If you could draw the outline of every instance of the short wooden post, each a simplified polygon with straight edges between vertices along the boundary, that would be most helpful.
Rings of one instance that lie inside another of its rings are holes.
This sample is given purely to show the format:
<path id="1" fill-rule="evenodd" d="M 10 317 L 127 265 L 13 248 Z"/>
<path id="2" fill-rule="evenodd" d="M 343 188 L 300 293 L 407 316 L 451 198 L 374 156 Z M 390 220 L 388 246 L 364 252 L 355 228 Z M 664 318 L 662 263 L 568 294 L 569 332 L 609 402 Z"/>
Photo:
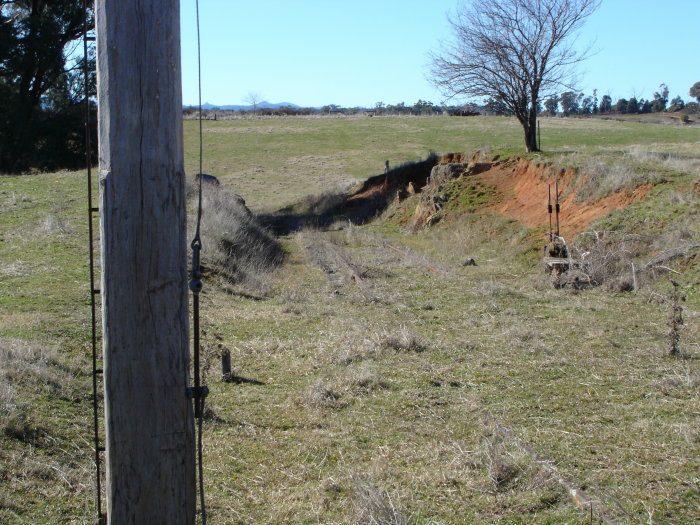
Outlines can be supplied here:
<path id="1" fill-rule="evenodd" d="M 221 352 L 222 380 L 225 382 L 228 382 L 232 380 L 233 376 L 232 374 L 230 350 L 226 348 L 222 347 Z"/>
<path id="2" fill-rule="evenodd" d="M 113 524 L 195 524 L 195 495 L 194 430 L 191 402 L 185 397 L 188 380 L 188 327 L 185 202 L 183 155 L 179 20 L 180 0 L 96 0 L 102 264 L 102 282 L 105 388 L 107 499 L 108 523 Z"/>

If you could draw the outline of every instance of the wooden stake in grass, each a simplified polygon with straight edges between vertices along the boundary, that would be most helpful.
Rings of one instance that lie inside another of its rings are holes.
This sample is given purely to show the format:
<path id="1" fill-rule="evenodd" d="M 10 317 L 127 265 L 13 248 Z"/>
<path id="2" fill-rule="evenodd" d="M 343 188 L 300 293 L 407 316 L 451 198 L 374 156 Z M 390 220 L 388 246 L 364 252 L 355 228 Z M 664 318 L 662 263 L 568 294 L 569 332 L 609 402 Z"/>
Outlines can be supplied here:
<path id="1" fill-rule="evenodd" d="M 222 348 L 221 351 L 222 380 L 225 382 L 231 382 L 233 377 L 231 365 L 231 358 L 230 351 L 226 348 Z"/>
<path id="2" fill-rule="evenodd" d="M 682 298 L 679 293 L 679 284 L 675 281 L 671 280 L 673 287 L 673 293 L 671 297 L 671 307 L 668 320 L 669 333 L 668 350 L 669 355 L 676 357 L 680 356 L 679 344 L 680 340 L 680 329 L 683 324 L 682 307 L 679 303 Z"/>

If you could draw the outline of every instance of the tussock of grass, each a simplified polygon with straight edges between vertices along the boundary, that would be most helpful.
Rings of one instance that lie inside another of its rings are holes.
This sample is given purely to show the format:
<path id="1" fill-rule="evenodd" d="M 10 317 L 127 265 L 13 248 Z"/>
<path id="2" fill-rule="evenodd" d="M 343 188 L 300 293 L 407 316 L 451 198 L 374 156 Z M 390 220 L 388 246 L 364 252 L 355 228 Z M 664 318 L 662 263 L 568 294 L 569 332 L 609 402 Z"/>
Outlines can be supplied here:
<path id="1" fill-rule="evenodd" d="M 630 166 L 619 163 L 612 163 L 596 158 L 588 160 L 583 167 L 584 181 L 576 190 L 576 201 L 581 202 L 593 202 L 623 190 L 632 191 L 645 184 L 655 184 L 662 178 L 654 172 L 644 173 L 637 172 Z"/>
<path id="2" fill-rule="evenodd" d="M 205 265 L 210 265 L 213 270 L 230 282 L 258 291 L 266 289 L 266 276 L 284 259 L 284 253 L 280 244 L 257 220 L 247 207 L 241 197 L 225 189 L 209 184 L 203 184 L 203 215 L 201 229 L 203 248 L 203 260 Z"/>
<path id="3" fill-rule="evenodd" d="M 428 347 L 424 340 L 406 326 L 402 326 L 394 330 L 383 330 L 374 336 L 374 340 L 379 348 L 384 351 L 389 350 L 399 353 L 412 352 L 424 352 Z"/>
<path id="4" fill-rule="evenodd" d="M 0 431 L 19 439 L 29 427 L 26 420 L 31 401 L 38 396 L 49 396 L 66 397 L 72 395 L 76 387 L 75 372 L 58 361 L 55 350 L 36 348 L 18 340 L 4 339 L 0 341 Z"/>
<path id="5" fill-rule="evenodd" d="M 73 229 L 69 222 L 53 214 L 48 214 L 42 222 L 37 232 L 39 234 L 48 236 L 56 234 L 65 234 L 72 233 Z"/>
<path id="6" fill-rule="evenodd" d="M 412 521 L 401 510 L 396 507 L 389 493 L 381 490 L 372 483 L 368 477 L 355 473 L 352 477 L 352 501 L 356 514 L 358 523 L 372 525 L 409 525 Z"/>
<path id="7" fill-rule="evenodd" d="M 358 395 L 364 395 L 379 390 L 385 389 L 389 387 L 389 383 L 381 377 L 377 370 L 366 366 L 348 369 L 343 378 L 344 386 L 352 393 Z"/>
<path id="8" fill-rule="evenodd" d="M 338 406 L 338 402 L 340 398 L 340 394 L 335 391 L 333 387 L 328 380 L 319 379 L 310 385 L 299 399 L 299 403 L 310 408 L 334 408 Z"/>

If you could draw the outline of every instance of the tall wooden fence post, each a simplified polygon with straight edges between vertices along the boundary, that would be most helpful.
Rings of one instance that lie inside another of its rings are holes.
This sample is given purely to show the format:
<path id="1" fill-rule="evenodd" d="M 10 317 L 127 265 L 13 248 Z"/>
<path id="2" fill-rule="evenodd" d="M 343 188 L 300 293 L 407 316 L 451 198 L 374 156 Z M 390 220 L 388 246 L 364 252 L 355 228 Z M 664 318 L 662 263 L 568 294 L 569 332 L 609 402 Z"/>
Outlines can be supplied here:
<path id="1" fill-rule="evenodd" d="M 188 378 L 188 326 L 184 171 L 183 167 L 179 0 L 96 0 L 102 260 L 102 286 L 104 347 L 107 489 L 107 511 L 109 524 L 195 524 L 195 494 L 194 431 L 191 402 L 185 397 Z"/>

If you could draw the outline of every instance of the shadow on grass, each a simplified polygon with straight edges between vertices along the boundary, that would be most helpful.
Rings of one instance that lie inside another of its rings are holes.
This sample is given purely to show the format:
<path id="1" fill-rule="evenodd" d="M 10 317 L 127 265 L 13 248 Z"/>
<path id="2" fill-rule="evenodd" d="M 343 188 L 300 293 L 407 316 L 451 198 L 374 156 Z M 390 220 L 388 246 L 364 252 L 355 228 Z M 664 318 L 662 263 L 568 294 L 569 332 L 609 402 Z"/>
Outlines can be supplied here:
<path id="1" fill-rule="evenodd" d="M 338 221 L 348 221 L 354 224 L 363 224 L 380 214 L 387 208 L 398 192 L 404 191 L 411 182 L 417 189 L 425 186 L 432 169 L 438 163 L 439 157 L 432 152 L 425 160 L 403 164 L 385 173 L 371 177 L 348 192 L 325 193 L 317 196 L 310 196 L 297 203 L 273 213 L 257 215 L 258 220 L 277 235 L 286 235 L 305 228 L 321 228 L 326 227 Z"/>
<path id="2" fill-rule="evenodd" d="M 232 375 L 224 381 L 228 383 L 239 384 L 246 384 L 258 386 L 265 386 L 266 384 L 265 382 L 254 379 L 244 377 L 236 375 Z"/>

